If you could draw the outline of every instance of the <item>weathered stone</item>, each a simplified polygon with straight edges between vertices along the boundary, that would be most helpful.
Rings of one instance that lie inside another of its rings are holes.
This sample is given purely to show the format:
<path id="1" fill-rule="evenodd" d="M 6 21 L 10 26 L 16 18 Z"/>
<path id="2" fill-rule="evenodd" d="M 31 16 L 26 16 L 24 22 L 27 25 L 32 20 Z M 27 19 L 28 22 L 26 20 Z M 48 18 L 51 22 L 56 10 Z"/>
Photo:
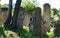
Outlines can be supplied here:
<path id="1" fill-rule="evenodd" d="M 35 9 L 35 13 L 33 19 L 33 27 L 34 35 L 41 35 L 41 7 L 40 9 L 39 7 Z"/>
<path id="2" fill-rule="evenodd" d="M 56 36 L 60 36 L 60 21 L 59 20 L 55 23 L 54 27 L 56 28 L 54 31 L 54 35 Z"/>
<path id="3" fill-rule="evenodd" d="M 0 22 L 2 22 L 2 13 L 0 11 Z"/>
<path id="4" fill-rule="evenodd" d="M 33 19 L 34 15 L 31 15 L 30 18 L 29 29 L 29 31 L 33 32 Z"/>
<path id="5" fill-rule="evenodd" d="M 6 19 L 7 15 L 8 8 L 1 8 L 0 13 L 0 22 L 4 23 Z"/>
<path id="6" fill-rule="evenodd" d="M 24 21 L 23 25 L 28 26 L 29 26 L 31 14 L 25 14 L 24 17 Z"/>
<path id="7" fill-rule="evenodd" d="M 19 28 L 23 28 L 23 23 L 24 15 L 25 11 L 24 8 L 20 7 L 19 16 L 18 14 L 17 24 Z"/>
<path id="8" fill-rule="evenodd" d="M 44 7 L 43 11 L 44 9 L 43 14 L 43 18 L 42 16 L 43 20 L 43 24 L 41 28 L 42 28 L 42 34 L 44 34 L 48 31 L 50 30 L 50 23 L 51 25 L 50 20 L 50 6 L 47 2 L 46 5 L 45 3 L 43 9 Z"/>

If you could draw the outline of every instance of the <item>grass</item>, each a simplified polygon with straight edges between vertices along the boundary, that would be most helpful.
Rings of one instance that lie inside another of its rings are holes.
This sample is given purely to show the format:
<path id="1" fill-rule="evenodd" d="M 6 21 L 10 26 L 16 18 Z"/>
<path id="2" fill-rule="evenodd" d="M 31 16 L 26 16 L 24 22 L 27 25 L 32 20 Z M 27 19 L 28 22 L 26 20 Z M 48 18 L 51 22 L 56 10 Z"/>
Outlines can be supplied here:
<path id="1" fill-rule="evenodd" d="M 6 30 L 4 27 L 4 25 L 0 24 L 0 38 L 34 38 L 31 32 L 29 32 L 29 28 L 28 30 L 25 26 L 24 29 L 18 29 L 17 32 L 13 32 L 13 34 L 9 34 L 9 30 Z M 3 26 L 3 27 L 2 28 L 2 26 Z"/>
<path id="2" fill-rule="evenodd" d="M 29 32 L 29 31 L 28 27 L 24 26 L 24 29 L 18 29 L 17 32 L 13 32 L 13 34 L 9 34 L 9 30 L 7 30 L 5 29 L 3 24 L 0 24 L 0 38 L 34 38 L 35 36 L 34 37 L 32 32 Z M 54 37 L 53 30 L 54 32 L 54 28 L 51 28 L 49 33 L 48 31 L 44 36 L 43 34 L 42 38 L 60 38 L 58 37 Z M 38 38 L 40 38 L 39 35 Z"/>

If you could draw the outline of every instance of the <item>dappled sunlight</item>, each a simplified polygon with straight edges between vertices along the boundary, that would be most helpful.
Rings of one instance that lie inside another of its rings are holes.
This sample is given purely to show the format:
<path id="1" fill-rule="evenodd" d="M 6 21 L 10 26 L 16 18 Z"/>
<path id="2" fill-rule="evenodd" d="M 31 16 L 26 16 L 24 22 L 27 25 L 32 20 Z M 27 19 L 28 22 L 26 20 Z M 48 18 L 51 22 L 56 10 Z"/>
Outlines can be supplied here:
<path id="1" fill-rule="evenodd" d="M 29 31 L 29 27 L 27 26 L 23 26 L 23 30 L 24 28 L 28 33 Z"/>
<path id="2" fill-rule="evenodd" d="M 52 26 L 49 33 L 48 31 L 47 34 L 49 38 L 53 38 L 54 36 L 54 28 Z"/>
<path id="3" fill-rule="evenodd" d="M 54 18 L 54 21 L 58 21 L 59 19 L 57 15 L 56 15 L 52 18 Z"/>

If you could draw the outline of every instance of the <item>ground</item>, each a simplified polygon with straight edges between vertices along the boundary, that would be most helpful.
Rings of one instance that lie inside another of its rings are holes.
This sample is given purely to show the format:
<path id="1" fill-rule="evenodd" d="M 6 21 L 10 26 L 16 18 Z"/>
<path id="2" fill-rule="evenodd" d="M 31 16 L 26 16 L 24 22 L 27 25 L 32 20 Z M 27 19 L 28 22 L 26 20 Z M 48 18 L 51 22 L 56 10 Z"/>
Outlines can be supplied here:
<path id="1" fill-rule="evenodd" d="M 34 38 L 35 36 L 34 37 L 32 32 L 29 32 L 29 31 L 28 27 L 24 26 L 24 29 L 18 29 L 17 32 L 15 32 L 8 30 L 5 29 L 3 24 L 0 24 L 0 38 Z M 57 38 L 59 37 L 54 37 L 54 36 L 53 32 L 54 28 L 51 28 L 49 33 L 48 31 L 47 34 L 43 35 L 42 38 Z M 40 38 L 39 35 L 38 38 Z"/>

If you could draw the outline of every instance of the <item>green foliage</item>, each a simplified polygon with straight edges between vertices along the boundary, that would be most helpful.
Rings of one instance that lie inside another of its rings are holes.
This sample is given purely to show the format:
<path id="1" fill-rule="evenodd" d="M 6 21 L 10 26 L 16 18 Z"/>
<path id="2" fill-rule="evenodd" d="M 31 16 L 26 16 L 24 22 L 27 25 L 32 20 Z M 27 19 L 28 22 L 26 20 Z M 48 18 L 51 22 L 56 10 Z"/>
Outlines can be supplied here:
<path id="1" fill-rule="evenodd" d="M 52 8 L 51 10 L 51 14 L 52 20 L 51 18 L 52 22 L 55 22 L 59 20 L 58 15 L 58 10 L 56 8 Z"/>
<path id="2" fill-rule="evenodd" d="M 6 4 L 2 5 L 1 4 L 1 8 L 8 8 L 8 5 Z"/>
<path id="3" fill-rule="evenodd" d="M 58 16 L 60 16 L 60 8 L 58 11 Z"/>
<path id="4" fill-rule="evenodd" d="M 21 7 L 25 8 L 26 13 L 30 14 L 34 14 L 34 10 L 36 7 L 34 3 L 33 1 L 33 3 L 27 0 L 27 1 L 21 3 Z"/>
<path id="5" fill-rule="evenodd" d="M 52 10 L 54 13 L 54 15 L 58 14 L 58 10 L 55 8 L 52 9 Z"/>
<path id="6" fill-rule="evenodd" d="M 51 27 L 50 32 L 47 32 L 48 38 L 54 38 L 54 28 L 52 28 Z"/>
<path id="7" fill-rule="evenodd" d="M 0 27 L 0 38 L 34 38 L 35 36 L 34 37 L 32 32 L 29 32 L 28 27 L 25 27 L 24 25 L 24 29 L 22 29 L 18 28 L 17 32 L 13 32 L 13 34 L 11 35 L 9 34 L 9 30 L 4 29 L 4 27 Z M 48 34 L 42 35 L 42 38 L 55 38 L 53 32 L 54 32 L 54 28 L 53 27 L 49 30 L 51 31 L 46 33 Z M 40 38 L 40 36 L 36 36 L 39 38 Z M 57 38 L 58 38 L 58 37 L 57 36 Z"/>

